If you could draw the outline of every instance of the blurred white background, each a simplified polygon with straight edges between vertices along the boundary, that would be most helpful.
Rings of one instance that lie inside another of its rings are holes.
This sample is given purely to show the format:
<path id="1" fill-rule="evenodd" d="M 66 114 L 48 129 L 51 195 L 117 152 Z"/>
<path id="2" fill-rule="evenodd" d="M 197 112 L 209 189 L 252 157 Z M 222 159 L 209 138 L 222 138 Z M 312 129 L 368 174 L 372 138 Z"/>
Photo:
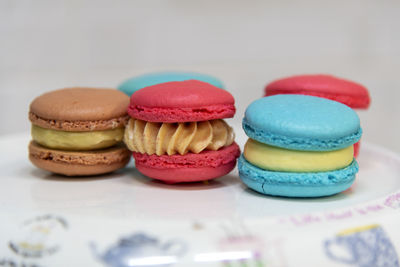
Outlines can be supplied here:
<path id="1" fill-rule="evenodd" d="M 245 1 L 132 0 L 60 1 L 0 0 L 0 135 L 29 131 L 30 125 L 27 116 L 30 101 L 43 92 L 69 86 L 90 86 L 115 87 L 124 80 L 134 75 L 157 70 L 185 70 L 211 74 L 221 79 L 236 99 L 238 111 L 235 120 L 239 124 L 246 106 L 253 100 L 262 96 L 264 85 L 272 80 L 293 74 L 312 73 L 328 73 L 357 81 L 368 87 L 372 98 L 372 104 L 369 110 L 360 113 L 364 130 L 364 140 L 382 145 L 400 153 L 400 129 L 398 117 L 400 113 L 400 82 L 398 78 L 400 67 L 400 0 L 320 1 L 316 0 L 294 1 L 263 1 L 259 0 Z"/>

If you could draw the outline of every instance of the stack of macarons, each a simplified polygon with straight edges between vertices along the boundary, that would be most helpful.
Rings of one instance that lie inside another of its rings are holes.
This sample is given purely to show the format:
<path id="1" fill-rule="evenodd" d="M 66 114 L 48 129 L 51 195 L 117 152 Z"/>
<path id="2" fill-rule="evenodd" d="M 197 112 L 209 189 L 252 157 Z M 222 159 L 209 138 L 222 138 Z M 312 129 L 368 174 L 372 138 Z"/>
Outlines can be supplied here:
<path id="1" fill-rule="evenodd" d="M 352 109 L 341 103 L 318 97 L 301 95 L 276 95 L 259 99 L 250 104 L 246 110 L 243 122 L 243 128 L 249 139 L 245 146 L 243 155 L 239 158 L 239 175 L 243 182 L 251 188 L 263 194 L 292 197 L 317 197 L 331 195 L 345 190 L 351 186 L 359 167 L 353 157 L 353 144 L 359 140 L 362 133 L 358 116 Z"/>
<path id="2" fill-rule="evenodd" d="M 222 176 L 230 172 L 236 166 L 236 160 L 240 153 L 240 149 L 234 141 L 234 132 L 223 119 L 233 117 L 235 113 L 234 98 L 230 93 L 205 82 L 193 80 L 168 82 L 146 87 L 133 93 L 131 97 L 128 112 L 131 117 L 127 126 L 125 133 L 124 141 L 129 149 L 133 151 L 136 167 L 139 171 L 149 177 L 169 183 L 188 182 L 207 180 Z"/>
<path id="3" fill-rule="evenodd" d="M 367 109 L 370 104 L 370 97 L 367 88 L 360 84 L 355 82 L 330 75 L 318 74 L 312 74 L 310 75 L 297 75 L 276 80 L 266 85 L 264 92 L 264 96 L 269 96 L 281 94 L 296 94 L 316 96 L 333 100 L 344 104 L 354 109 Z M 354 147 L 356 157 L 358 155 L 359 143 L 356 143 Z"/>
<path id="4" fill-rule="evenodd" d="M 118 89 L 130 96 L 135 92 L 146 87 L 152 86 L 158 84 L 167 82 L 180 81 L 192 80 L 196 80 L 208 83 L 214 86 L 219 88 L 224 89 L 223 83 L 218 79 L 210 75 L 199 73 L 193 72 L 171 71 L 164 71 L 158 72 L 149 73 L 133 77 L 125 81 L 118 86 Z"/>
<path id="5" fill-rule="evenodd" d="M 48 92 L 34 99 L 30 106 L 29 117 L 32 124 L 32 140 L 29 145 L 29 157 L 32 163 L 38 167 L 51 172 L 71 176 L 79 176 L 103 174 L 116 170 L 125 166 L 130 158 L 130 153 L 122 142 L 125 125 L 128 119 L 127 110 L 129 103 L 129 97 L 117 90 L 113 89 L 83 88 L 67 88 Z"/>

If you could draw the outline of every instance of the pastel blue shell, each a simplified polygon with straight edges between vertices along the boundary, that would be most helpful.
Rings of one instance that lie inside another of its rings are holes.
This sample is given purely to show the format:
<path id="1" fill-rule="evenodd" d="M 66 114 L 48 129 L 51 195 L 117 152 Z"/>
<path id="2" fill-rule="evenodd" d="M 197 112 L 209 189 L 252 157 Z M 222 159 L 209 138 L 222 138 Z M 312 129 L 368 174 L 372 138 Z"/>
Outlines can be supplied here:
<path id="1" fill-rule="evenodd" d="M 249 137 L 263 143 L 284 148 L 296 150 L 325 151 L 335 150 L 347 147 L 355 143 L 360 139 L 362 132 L 358 115 L 350 108 L 345 105 L 338 102 L 318 97 L 302 95 L 276 95 L 259 99 L 251 103 L 246 110 L 242 125 L 244 130 Z"/>
<path id="2" fill-rule="evenodd" d="M 332 195 L 346 190 L 351 186 L 355 179 L 355 175 L 358 171 L 358 165 L 355 160 L 348 166 L 339 170 L 323 172 L 310 172 L 306 173 L 286 172 L 270 171 L 259 168 L 250 163 L 241 155 L 238 161 L 238 166 L 240 179 L 250 188 L 260 193 L 268 195 L 292 197 L 319 197 Z"/>
<path id="3" fill-rule="evenodd" d="M 161 83 L 174 81 L 197 80 L 203 81 L 213 85 L 219 88 L 224 89 L 223 83 L 218 79 L 212 76 L 204 74 L 187 72 L 156 72 L 152 73 L 146 74 L 129 79 L 124 82 L 118 86 L 119 90 L 130 96 L 135 92 L 143 88 Z"/>

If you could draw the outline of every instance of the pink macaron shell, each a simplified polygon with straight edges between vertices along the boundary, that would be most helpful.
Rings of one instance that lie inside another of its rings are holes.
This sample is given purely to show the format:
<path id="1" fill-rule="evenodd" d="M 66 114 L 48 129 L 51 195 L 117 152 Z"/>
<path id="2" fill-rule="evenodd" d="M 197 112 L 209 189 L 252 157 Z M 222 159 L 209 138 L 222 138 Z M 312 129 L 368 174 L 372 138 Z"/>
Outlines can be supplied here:
<path id="1" fill-rule="evenodd" d="M 354 151 L 354 157 L 358 157 L 360 149 L 360 141 L 358 142 L 353 145 Z"/>
<path id="2" fill-rule="evenodd" d="M 369 91 L 363 86 L 361 84 L 329 75 L 317 74 L 319 75 L 301 75 L 284 78 L 272 82 L 265 87 L 265 96 L 269 96 L 279 94 L 297 94 L 317 96 L 333 100 L 345 104 L 350 107 L 353 108 L 365 109 L 369 107 L 370 101 Z"/>
<path id="3" fill-rule="evenodd" d="M 157 169 L 140 164 L 136 164 L 137 170 L 143 174 L 154 179 L 163 181 L 163 182 L 171 184 L 177 183 L 190 182 L 196 182 L 214 179 L 223 176 L 227 174 L 234 168 L 236 164 L 236 160 L 228 163 L 217 168 L 211 167 L 186 168 L 172 169 Z"/>
<path id="4" fill-rule="evenodd" d="M 128 111 L 129 115 L 137 119 L 154 122 L 178 122 L 201 121 L 217 119 L 229 118 L 234 116 L 236 110 L 234 104 L 234 98 L 230 93 L 224 90 L 207 83 L 195 80 L 177 82 L 169 82 L 147 87 L 140 90 L 132 94 L 130 104 Z"/>
<path id="5" fill-rule="evenodd" d="M 198 154 L 190 153 L 183 155 L 164 155 L 160 156 L 143 154 L 135 152 L 133 154 L 137 170 L 143 174 L 151 178 L 161 180 L 167 183 L 191 182 L 208 180 L 223 176 L 231 171 L 236 166 L 236 160 L 240 154 L 240 148 L 235 142 L 231 145 L 223 148 L 216 151 L 206 150 Z"/>

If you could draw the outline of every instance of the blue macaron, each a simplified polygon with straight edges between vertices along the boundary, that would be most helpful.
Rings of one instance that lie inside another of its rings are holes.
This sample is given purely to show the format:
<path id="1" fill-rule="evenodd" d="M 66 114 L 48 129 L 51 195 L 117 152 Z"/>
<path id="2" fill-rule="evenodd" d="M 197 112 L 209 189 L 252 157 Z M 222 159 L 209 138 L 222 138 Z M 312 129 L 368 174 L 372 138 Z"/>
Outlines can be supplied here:
<path id="1" fill-rule="evenodd" d="M 250 104 L 246 110 L 243 122 L 243 129 L 250 138 L 270 146 L 282 148 L 286 150 L 307 151 L 318 151 L 322 152 L 339 150 L 351 146 L 359 140 L 362 132 L 357 114 L 350 108 L 340 103 L 319 97 L 300 95 L 276 95 L 259 99 Z M 349 165 L 339 169 L 316 172 L 302 172 L 280 171 L 260 168 L 251 163 L 242 155 L 239 160 L 238 165 L 240 178 L 246 185 L 254 190 L 264 194 L 291 197 L 317 197 L 331 195 L 341 192 L 349 188 L 354 181 L 358 168 L 357 162 L 353 159 Z"/>
<path id="2" fill-rule="evenodd" d="M 212 76 L 204 74 L 191 72 L 154 72 L 134 77 L 127 80 L 118 86 L 119 90 L 130 96 L 131 95 L 138 90 L 142 89 L 142 88 L 162 83 L 175 81 L 196 80 L 202 81 L 210 84 L 222 89 L 224 89 L 223 83 L 218 79 Z"/>

